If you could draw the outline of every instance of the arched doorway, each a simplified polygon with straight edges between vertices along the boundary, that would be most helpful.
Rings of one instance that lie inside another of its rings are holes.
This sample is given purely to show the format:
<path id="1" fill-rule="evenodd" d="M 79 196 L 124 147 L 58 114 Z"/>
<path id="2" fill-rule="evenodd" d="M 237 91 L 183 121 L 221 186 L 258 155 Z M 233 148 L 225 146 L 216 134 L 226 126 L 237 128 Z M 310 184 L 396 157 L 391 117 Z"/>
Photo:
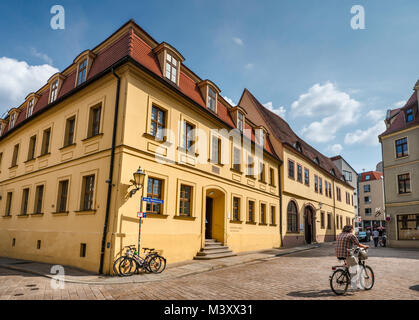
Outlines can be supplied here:
<path id="1" fill-rule="evenodd" d="M 224 234 L 225 236 L 225 194 L 222 190 L 214 188 L 208 188 L 205 193 L 204 225 L 205 231 L 205 239 L 215 239 L 221 243 L 225 243 Z"/>
<path id="2" fill-rule="evenodd" d="M 305 227 L 305 240 L 307 244 L 312 244 L 310 243 L 315 242 L 315 215 L 314 211 L 311 206 L 306 206 L 304 211 Z"/>

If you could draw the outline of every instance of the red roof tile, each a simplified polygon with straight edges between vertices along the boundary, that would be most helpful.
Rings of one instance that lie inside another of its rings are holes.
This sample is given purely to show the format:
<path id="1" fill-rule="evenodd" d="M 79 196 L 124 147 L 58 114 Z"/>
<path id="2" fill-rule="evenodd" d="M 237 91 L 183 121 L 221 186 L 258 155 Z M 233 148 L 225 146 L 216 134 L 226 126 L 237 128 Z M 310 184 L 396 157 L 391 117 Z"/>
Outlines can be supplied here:
<path id="1" fill-rule="evenodd" d="M 361 182 L 371 181 L 375 180 L 379 180 L 383 177 L 383 173 L 382 172 L 372 171 L 368 171 L 370 172 L 365 172 L 361 174 Z M 368 180 L 367 181 L 366 176 L 370 176 L 370 179 Z"/>

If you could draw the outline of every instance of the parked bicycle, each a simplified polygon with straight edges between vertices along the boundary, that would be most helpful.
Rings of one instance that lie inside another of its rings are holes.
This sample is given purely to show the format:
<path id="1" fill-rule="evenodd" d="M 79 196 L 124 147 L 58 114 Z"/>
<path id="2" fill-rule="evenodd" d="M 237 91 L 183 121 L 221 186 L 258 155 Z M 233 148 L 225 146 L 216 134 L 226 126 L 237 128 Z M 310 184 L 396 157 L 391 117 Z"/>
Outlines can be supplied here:
<path id="1" fill-rule="evenodd" d="M 341 295 L 345 294 L 352 279 L 349 269 L 352 266 L 358 265 L 357 272 L 355 276 L 359 277 L 361 287 L 366 290 L 371 290 L 374 284 L 375 279 L 373 271 L 370 266 L 366 265 L 365 260 L 368 258 L 367 249 L 359 248 L 354 249 L 349 249 L 351 252 L 350 258 L 349 256 L 344 265 L 334 266 L 332 268 L 333 271 L 330 277 L 330 285 L 333 292 L 337 295 Z"/>

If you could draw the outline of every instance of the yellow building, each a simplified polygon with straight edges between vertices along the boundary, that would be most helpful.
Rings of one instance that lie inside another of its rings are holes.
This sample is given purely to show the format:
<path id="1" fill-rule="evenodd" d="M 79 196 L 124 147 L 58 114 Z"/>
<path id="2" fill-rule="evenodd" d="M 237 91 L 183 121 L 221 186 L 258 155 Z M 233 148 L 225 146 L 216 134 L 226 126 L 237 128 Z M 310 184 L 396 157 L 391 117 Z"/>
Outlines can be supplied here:
<path id="1" fill-rule="evenodd" d="M 265 125 L 275 151 L 284 160 L 280 170 L 281 196 L 281 239 L 285 247 L 308 243 L 330 241 L 335 240 L 336 235 L 340 233 L 345 225 L 354 223 L 354 202 L 353 187 L 347 182 L 342 174 L 329 158 L 323 155 L 297 136 L 290 127 L 282 118 L 265 108 L 260 103 L 246 88 L 238 104 L 247 111 L 248 117 Z"/>
<path id="2" fill-rule="evenodd" d="M 161 203 L 143 202 L 142 210 L 148 214 L 141 225 L 141 246 L 159 249 L 170 263 L 192 259 L 206 259 L 232 255 L 241 252 L 333 239 L 335 235 L 353 216 L 353 206 L 335 197 L 335 192 L 351 197 L 350 186 L 340 179 L 341 175 L 322 155 L 299 139 L 302 151 L 281 136 L 281 127 L 286 124 L 279 116 L 272 117 L 246 89 L 239 106 L 233 107 L 223 99 L 216 84 L 200 78 L 183 64 L 184 58 L 175 48 L 164 42 L 159 43 L 131 20 L 95 48 L 82 52 L 68 68 L 53 76 L 44 87 L 29 95 L 19 107 L 11 109 L 7 117 L 0 122 L 0 256 L 75 266 L 96 272 L 111 273 L 113 261 L 123 252 L 125 246 L 139 243 L 139 216 L 142 197 L 153 198 Z M 133 174 L 140 166 L 146 175 L 143 187 L 139 191 L 133 181 Z M 300 181 L 299 166 L 308 172 L 308 184 Z M 295 164 L 294 177 L 288 176 L 291 161 Z M 333 191 L 323 190 L 326 183 Z"/>

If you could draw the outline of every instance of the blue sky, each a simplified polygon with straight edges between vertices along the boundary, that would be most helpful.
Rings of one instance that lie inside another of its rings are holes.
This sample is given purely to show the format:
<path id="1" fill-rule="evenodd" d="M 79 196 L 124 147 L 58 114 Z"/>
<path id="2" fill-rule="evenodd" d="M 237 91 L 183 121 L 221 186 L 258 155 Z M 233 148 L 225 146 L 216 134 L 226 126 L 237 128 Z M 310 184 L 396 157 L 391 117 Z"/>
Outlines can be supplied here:
<path id="1" fill-rule="evenodd" d="M 0 1 L 0 86 L 0 109 L 1 113 L 21 103 L 28 93 L 39 88 L 51 74 L 68 66 L 81 51 L 95 46 L 128 20 L 132 18 L 158 41 L 166 41 L 178 49 L 186 59 L 185 64 L 201 77 L 211 79 L 222 89 L 222 95 L 237 103 L 244 88 L 248 88 L 261 102 L 286 118 L 297 134 L 326 155 L 331 156 L 338 152 L 358 171 L 374 169 L 381 158 L 380 146 L 376 137 L 383 128 L 383 120 L 386 110 L 400 105 L 410 97 L 414 85 L 419 76 L 418 42 L 415 30 L 419 29 L 417 16 L 419 1 L 401 1 L 375 0 L 361 1 L 333 0 L 311 1 L 304 0 L 248 1 L 229 0 L 157 1 L 45 1 L 15 1 Z M 50 8 L 57 3 L 65 8 L 66 30 L 52 30 L 50 26 Z M 350 25 L 352 6 L 359 4 L 365 7 L 366 30 L 353 30 Z"/>

